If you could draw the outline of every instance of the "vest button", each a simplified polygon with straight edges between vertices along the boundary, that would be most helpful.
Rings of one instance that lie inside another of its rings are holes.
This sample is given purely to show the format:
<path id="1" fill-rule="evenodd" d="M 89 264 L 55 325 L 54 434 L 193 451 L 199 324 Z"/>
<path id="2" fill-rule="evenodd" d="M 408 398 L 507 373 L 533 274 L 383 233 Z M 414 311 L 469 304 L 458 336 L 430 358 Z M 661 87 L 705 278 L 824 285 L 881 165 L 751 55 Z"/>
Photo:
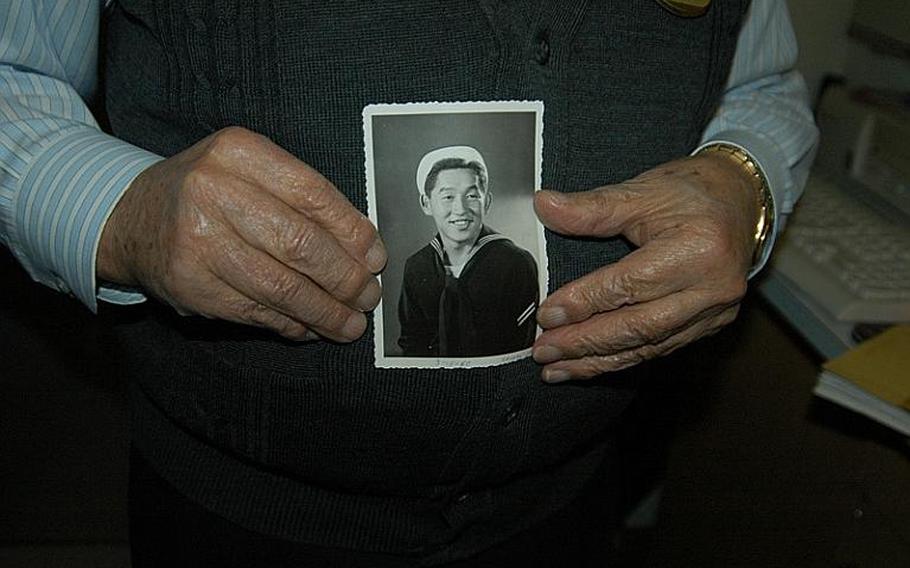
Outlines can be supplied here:
<path id="1" fill-rule="evenodd" d="M 549 62 L 551 51 L 550 45 L 548 39 L 548 33 L 545 31 L 541 31 L 537 36 L 536 44 L 534 50 L 533 59 L 540 65 L 545 65 Z"/>

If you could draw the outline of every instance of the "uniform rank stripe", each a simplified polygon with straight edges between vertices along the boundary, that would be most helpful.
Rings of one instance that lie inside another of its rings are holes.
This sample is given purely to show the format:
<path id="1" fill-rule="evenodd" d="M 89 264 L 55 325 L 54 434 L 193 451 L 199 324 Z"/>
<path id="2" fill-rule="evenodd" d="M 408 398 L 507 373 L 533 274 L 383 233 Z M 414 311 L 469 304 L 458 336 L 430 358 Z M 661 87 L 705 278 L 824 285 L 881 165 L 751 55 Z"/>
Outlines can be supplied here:
<path id="1" fill-rule="evenodd" d="M 533 314 L 536 309 L 536 303 L 532 302 L 522 313 L 517 319 L 517 327 L 523 325 L 528 318 Z"/>

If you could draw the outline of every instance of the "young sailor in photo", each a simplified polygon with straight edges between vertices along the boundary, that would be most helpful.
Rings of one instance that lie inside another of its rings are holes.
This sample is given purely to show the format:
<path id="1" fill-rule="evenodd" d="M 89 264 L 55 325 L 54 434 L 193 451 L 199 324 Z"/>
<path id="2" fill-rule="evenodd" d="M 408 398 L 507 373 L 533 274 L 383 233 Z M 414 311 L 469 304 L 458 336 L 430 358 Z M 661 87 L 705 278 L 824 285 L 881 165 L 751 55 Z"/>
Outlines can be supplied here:
<path id="1" fill-rule="evenodd" d="M 408 258 L 405 267 L 399 309 L 401 332 L 398 342 L 404 356 L 425 357 L 470 357 L 507 354 L 531 347 L 536 331 L 535 311 L 539 301 L 537 265 L 530 253 L 515 245 L 509 238 L 490 229 L 483 223 L 492 203 L 487 166 L 481 154 L 470 146 L 450 146 L 431 151 L 422 158 L 417 170 L 417 185 L 421 208 L 434 221 L 437 233 L 427 245 Z"/>

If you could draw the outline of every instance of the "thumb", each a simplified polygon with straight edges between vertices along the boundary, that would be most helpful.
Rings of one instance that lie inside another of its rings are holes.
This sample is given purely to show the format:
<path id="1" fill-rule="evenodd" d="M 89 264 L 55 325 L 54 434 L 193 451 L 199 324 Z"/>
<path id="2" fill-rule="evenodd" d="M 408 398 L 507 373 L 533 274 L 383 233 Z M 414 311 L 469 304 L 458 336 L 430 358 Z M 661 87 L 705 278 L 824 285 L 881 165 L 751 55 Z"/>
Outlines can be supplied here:
<path id="1" fill-rule="evenodd" d="M 541 222 L 548 228 L 555 232 L 566 235 L 608 237 L 620 234 L 631 224 L 640 210 L 642 197 L 639 192 L 631 190 L 622 184 L 612 186 L 606 186 L 592 190 L 574 193 L 565 193 L 548 190 L 541 190 L 535 194 L 534 207 Z"/>

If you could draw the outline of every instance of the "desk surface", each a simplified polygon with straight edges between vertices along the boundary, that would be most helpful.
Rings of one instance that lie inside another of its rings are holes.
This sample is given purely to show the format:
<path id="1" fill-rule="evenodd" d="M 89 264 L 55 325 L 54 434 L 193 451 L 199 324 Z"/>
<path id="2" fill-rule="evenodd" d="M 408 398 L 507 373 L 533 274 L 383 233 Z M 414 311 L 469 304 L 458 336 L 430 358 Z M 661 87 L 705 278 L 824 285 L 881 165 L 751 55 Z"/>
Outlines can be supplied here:
<path id="1" fill-rule="evenodd" d="M 692 346 L 679 356 L 673 368 L 689 368 L 699 375 L 688 378 L 686 388 L 678 390 L 674 406 L 691 408 L 671 448 L 650 566 L 659 567 L 873 567 L 904 567 L 910 557 L 910 448 L 902 437 L 884 427 L 811 395 L 820 359 L 765 303 L 753 296 L 745 304 L 739 319 L 728 330 Z"/>

